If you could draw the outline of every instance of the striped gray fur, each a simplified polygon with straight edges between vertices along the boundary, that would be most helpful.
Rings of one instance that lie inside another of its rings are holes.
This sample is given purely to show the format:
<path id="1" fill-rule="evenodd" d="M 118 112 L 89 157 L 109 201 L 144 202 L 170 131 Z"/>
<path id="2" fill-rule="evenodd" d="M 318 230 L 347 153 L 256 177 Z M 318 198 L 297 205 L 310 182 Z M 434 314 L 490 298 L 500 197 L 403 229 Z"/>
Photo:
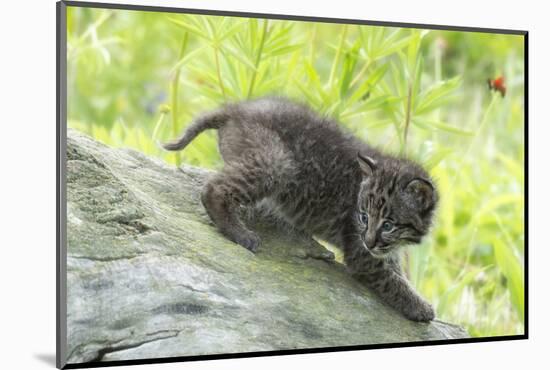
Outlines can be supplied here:
<path id="1" fill-rule="evenodd" d="M 398 251 L 401 246 L 419 243 L 429 230 L 438 198 L 434 183 L 422 167 L 408 159 L 387 155 L 347 133 L 333 120 L 318 115 L 306 106 L 276 96 L 222 106 L 219 110 L 205 114 L 192 123 L 179 140 L 165 145 L 168 150 L 181 150 L 202 131 L 208 129 L 218 129 L 219 148 L 225 167 L 209 181 L 202 194 L 202 201 L 210 217 L 224 236 L 254 252 L 261 245 L 259 236 L 247 227 L 239 215 L 241 207 L 253 207 L 260 202 L 267 204 L 291 227 L 305 234 L 328 241 L 343 250 L 345 262 L 351 273 L 379 294 L 384 300 L 411 320 L 428 321 L 436 317 L 433 308 L 410 286 L 401 270 Z"/>

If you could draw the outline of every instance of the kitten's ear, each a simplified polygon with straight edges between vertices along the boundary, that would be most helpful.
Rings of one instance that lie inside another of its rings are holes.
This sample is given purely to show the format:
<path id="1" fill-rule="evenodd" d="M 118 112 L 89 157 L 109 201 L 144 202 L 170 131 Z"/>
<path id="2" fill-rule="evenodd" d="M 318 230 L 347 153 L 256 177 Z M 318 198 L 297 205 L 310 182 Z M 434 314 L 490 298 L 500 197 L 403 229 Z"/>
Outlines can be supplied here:
<path id="1" fill-rule="evenodd" d="M 414 206 L 419 208 L 421 211 L 425 211 L 435 206 L 436 196 L 435 189 L 431 181 L 421 178 L 415 178 L 409 182 L 406 186 L 404 191 L 410 198 Z"/>
<path id="2" fill-rule="evenodd" d="M 376 162 L 371 158 L 367 156 L 362 155 L 359 151 L 358 153 L 358 162 L 362 171 L 364 175 L 368 176 L 372 175 L 376 168 Z"/>

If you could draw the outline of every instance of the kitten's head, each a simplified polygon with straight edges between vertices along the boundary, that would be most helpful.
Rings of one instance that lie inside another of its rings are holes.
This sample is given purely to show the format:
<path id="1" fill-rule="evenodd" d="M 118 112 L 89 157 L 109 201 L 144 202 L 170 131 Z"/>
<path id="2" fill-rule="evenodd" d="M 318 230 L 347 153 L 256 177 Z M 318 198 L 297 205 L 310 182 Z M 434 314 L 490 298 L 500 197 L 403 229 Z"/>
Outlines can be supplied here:
<path id="1" fill-rule="evenodd" d="M 378 162 L 367 156 L 359 154 L 358 160 L 363 176 L 357 204 L 356 220 L 365 248 L 375 257 L 383 258 L 400 246 L 419 243 L 424 235 L 426 235 L 431 225 L 434 211 L 438 198 L 435 186 L 425 170 L 413 163 L 404 159 L 388 158 L 381 158 Z"/>

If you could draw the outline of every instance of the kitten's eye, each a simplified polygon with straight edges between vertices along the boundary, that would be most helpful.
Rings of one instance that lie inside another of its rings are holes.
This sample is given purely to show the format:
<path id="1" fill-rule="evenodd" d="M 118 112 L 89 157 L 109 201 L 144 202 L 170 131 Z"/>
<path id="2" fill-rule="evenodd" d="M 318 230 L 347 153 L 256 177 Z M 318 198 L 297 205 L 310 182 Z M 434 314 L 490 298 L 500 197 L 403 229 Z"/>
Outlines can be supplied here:
<path id="1" fill-rule="evenodd" d="M 392 222 L 386 221 L 382 224 L 382 231 L 387 232 L 392 230 L 394 226 Z"/>
<path id="2" fill-rule="evenodd" d="M 367 225 L 368 223 L 368 214 L 365 212 L 361 212 L 360 215 L 360 220 L 363 224 Z"/>

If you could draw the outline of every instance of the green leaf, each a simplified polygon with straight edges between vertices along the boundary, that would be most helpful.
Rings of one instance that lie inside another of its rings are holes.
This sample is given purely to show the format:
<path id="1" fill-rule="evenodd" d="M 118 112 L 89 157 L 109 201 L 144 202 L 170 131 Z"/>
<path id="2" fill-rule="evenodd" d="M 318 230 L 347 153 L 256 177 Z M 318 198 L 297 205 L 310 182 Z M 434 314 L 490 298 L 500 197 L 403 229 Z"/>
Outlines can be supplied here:
<path id="1" fill-rule="evenodd" d="M 413 124 L 420 128 L 428 130 L 435 129 L 443 131 L 454 134 L 465 136 L 474 136 L 476 132 L 461 129 L 451 125 L 436 121 L 431 121 L 423 120 L 416 118 L 412 120 Z"/>
<path id="2" fill-rule="evenodd" d="M 521 208 L 523 208 L 524 199 L 523 195 L 517 194 L 504 193 L 497 196 L 492 197 L 482 205 L 478 205 L 476 214 L 472 221 L 477 223 L 481 223 L 497 209 L 504 206 L 516 204 Z"/>
<path id="3" fill-rule="evenodd" d="M 423 162 L 424 167 L 429 171 L 431 171 L 435 168 L 446 158 L 452 153 L 455 152 L 451 149 L 447 148 L 443 148 L 437 150 L 433 153 L 426 159 Z"/>
<path id="4" fill-rule="evenodd" d="M 350 85 L 358 58 L 358 53 L 359 45 L 357 42 L 352 48 L 345 53 L 343 65 L 341 73 L 340 84 L 340 89 L 339 93 L 341 98 L 346 97 Z"/>
<path id="5" fill-rule="evenodd" d="M 212 18 L 208 16 L 204 16 L 199 18 L 202 23 L 204 28 L 208 34 L 209 35 L 209 39 L 218 42 L 221 40 L 217 39 L 217 33 Z"/>
<path id="6" fill-rule="evenodd" d="M 239 21 L 241 22 L 237 22 L 234 24 L 226 31 L 219 37 L 219 41 L 222 41 L 232 36 L 236 33 L 243 30 L 245 22 L 243 21 Z M 220 25 L 220 29 L 223 29 L 222 25 L 221 27 Z"/>
<path id="7" fill-rule="evenodd" d="M 411 78 L 416 74 L 416 69 L 421 40 L 421 36 L 420 32 L 415 30 L 411 37 L 410 43 L 408 44 L 407 55 L 407 65 L 406 63 L 408 73 Z"/>
<path id="8" fill-rule="evenodd" d="M 448 311 L 447 306 L 455 303 L 458 301 L 459 297 L 467 286 L 471 285 L 475 278 L 483 269 L 475 268 L 472 270 L 467 272 L 463 272 L 463 275 L 457 278 L 457 282 L 448 287 L 442 295 L 439 302 L 438 301 L 437 311 Z"/>
<path id="9" fill-rule="evenodd" d="M 384 95 L 376 97 L 367 99 L 367 100 L 361 107 L 366 110 L 371 110 L 376 109 L 380 107 L 390 107 L 403 100 L 403 98 L 392 96 Z"/>
<path id="10" fill-rule="evenodd" d="M 379 59 L 392 54 L 402 49 L 410 43 L 412 38 L 411 36 L 407 36 L 397 41 L 392 44 L 387 39 L 386 45 L 382 50 L 376 53 L 376 59 Z"/>
<path id="11" fill-rule="evenodd" d="M 323 88 L 321 84 L 320 78 L 315 68 L 311 65 L 310 61 L 305 61 L 304 64 L 305 70 L 311 83 L 314 85 L 314 88 L 317 93 L 321 98 L 323 103 L 328 101 L 328 97 Z"/>
<path id="12" fill-rule="evenodd" d="M 424 63 L 424 59 L 422 55 L 418 55 L 417 64 L 412 88 L 411 107 L 414 113 L 415 108 L 417 105 L 421 87 L 423 71 Z"/>
<path id="13" fill-rule="evenodd" d="M 175 24 L 189 32 L 197 36 L 205 39 L 210 41 L 211 39 L 206 35 L 204 31 L 183 21 L 184 20 L 173 18 L 168 18 L 171 22 Z"/>
<path id="14" fill-rule="evenodd" d="M 506 168 L 512 175 L 522 183 L 524 178 L 524 165 L 523 163 L 508 156 L 500 152 L 496 153 L 496 158 L 502 163 L 503 163 Z"/>
<path id="15" fill-rule="evenodd" d="M 322 101 L 316 96 L 312 93 L 311 89 L 309 89 L 303 84 L 301 82 L 294 78 L 293 80 L 295 85 L 303 94 L 307 98 L 308 102 L 312 104 L 313 106 L 318 107 L 322 106 Z"/>
<path id="16" fill-rule="evenodd" d="M 273 48 L 265 51 L 266 56 L 270 57 L 274 57 L 283 55 L 291 53 L 295 51 L 299 50 L 305 46 L 302 44 L 295 44 L 293 45 L 285 45 L 277 48 Z"/>
<path id="17" fill-rule="evenodd" d="M 235 63 L 227 63 L 227 68 L 229 72 L 229 77 L 227 80 L 232 89 L 234 90 L 239 97 L 243 97 L 245 96 L 242 87 L 246 85 L 246 83 L 244 80 L 241 85 L 240 80 L 241 76 L 239 74 L 237 70 L 239 66 Z"/>
<path id="18" fill-rule="evenodd" d="M 496 237 L 493 242 L 493 248 L 498 267 L 507 280 L 507 286 L 511 296 L 511 299 L 523 322 L 524 319 L 524 280 L 522 263 L 512 250 L 514 248 Z"/>
<path id="19" fill-rule="evenodd" d="M 353 93 L 348 100 L 350 105 L 355 103 L 365 96 L 384 76 L 389 67 L 390 66 L 385 63 L 380 66 L 371 72 L 368 76 L 356 90 Z"/>
<path id="20" fill-rule="evenodd" d="M 392 60 L 390 65 L 391 67 L 391 74 L 393 86 L 396 91 L 396 95 L 404 97 L 407 95 L 407 86 L 406 88 L 407 79 L 404 72 L 404 69 L 399 68 L 396 63 Z M 398 54 L 404 58 L 404 54 L 398 52 Z"/>
<path id="21" fill-rule="evenodd" d="M 414 112 L 415 115 L 422 115 L 430 112 L 444 104 L 451 95 L 456 92 L 462 81 L 460 76 L 456 76 L 456 77 L 433 85 L 426 91 L 420 94 L 418 103 Z"/>
<path id="22" fill-rule="evenodd" d="M 231 47 L 224 45 L 219 49 L 222 54 L 227 58 L 225 54 L 226 52 L 243 64 L 255 71 L 256 70 L 256 66 L 255 66 L 253 61 L 249 60 L 247 57 L 242 55 Z"/>
<path id="23" fill-rule="evenodd" d="M 189 61 L 194 59 L 209 46 L 207 44 L 196 49 L 189 53 L 188 53 L 182 58 L 171 68 L 170 72 L 173 73 L 181 67 L 187 64 Z"/>

